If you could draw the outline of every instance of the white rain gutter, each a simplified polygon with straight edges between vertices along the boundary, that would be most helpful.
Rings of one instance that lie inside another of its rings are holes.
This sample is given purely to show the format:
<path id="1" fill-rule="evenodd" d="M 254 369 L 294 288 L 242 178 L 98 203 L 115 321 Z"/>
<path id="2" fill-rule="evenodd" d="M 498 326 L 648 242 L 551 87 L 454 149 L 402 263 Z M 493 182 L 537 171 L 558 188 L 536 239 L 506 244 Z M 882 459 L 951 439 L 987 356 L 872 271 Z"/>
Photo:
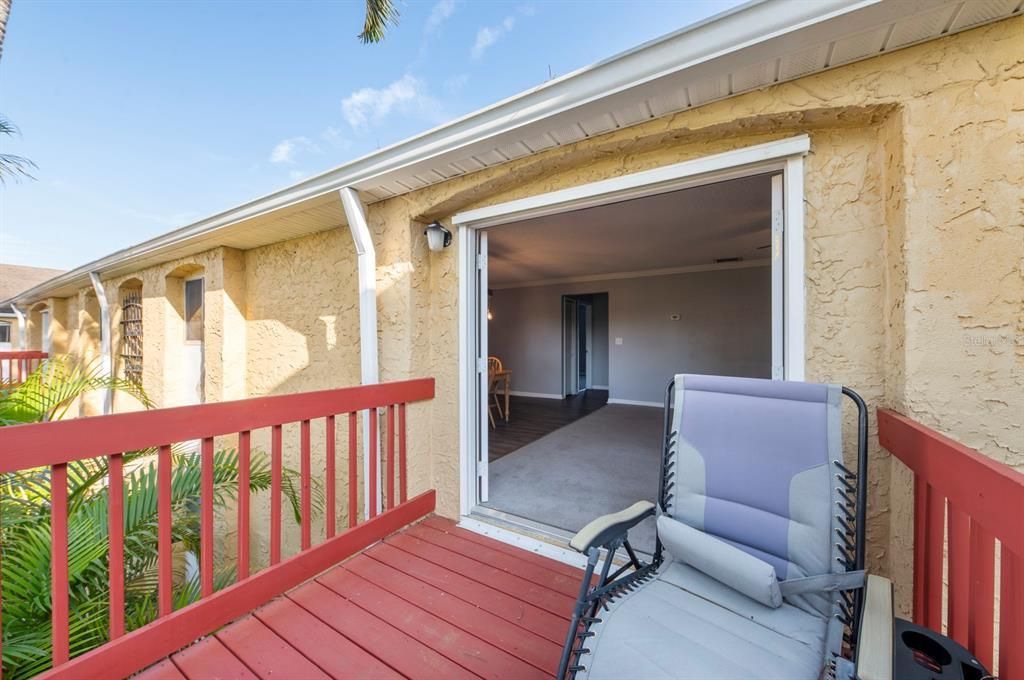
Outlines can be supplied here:
<path id="1" fill-rule="evenodd" d="M 18 321 L 19 345 L 21 350 L 27 350 L 27 328 L 24 313 L 19 309 L 17 305 L 12 303 L 11 307 Z"/>
<path id="2" fill-rule="evenodd" d="M 111 342 L 110 331 L 110 316 L 108 303 L 105 290 L 100 279 L 98 272 L 93 271 L 88 274 L 100 308 L 101 359 L 103 375 L 109 378 L 112 374 Z M 108 387 L 105 391 L 103 406 L 103 414 L 109 414 L 112 410 L 112 390 Z"/>
<path id="3" fill-rule="evenodd" d="M 359 298 L 361 383 L 366 385 L 379 383 L 379 377 L 376 293 L 376 257 L 363 206 L 356 191 L 346 186 L 338 190 L 354 242 L 357 258 Z M 366 480 L 370 480 L 370 425 L 369 412 L 363 413 L 363 473 Z M 377 485 L 377 513 L 381 508 L 380 477 L 373 482 Z M 364 513 L 369 514 L 369 494 L 364 494 Z M 380 471 L 380 446 L 376 446 L 377 470 Z"/>

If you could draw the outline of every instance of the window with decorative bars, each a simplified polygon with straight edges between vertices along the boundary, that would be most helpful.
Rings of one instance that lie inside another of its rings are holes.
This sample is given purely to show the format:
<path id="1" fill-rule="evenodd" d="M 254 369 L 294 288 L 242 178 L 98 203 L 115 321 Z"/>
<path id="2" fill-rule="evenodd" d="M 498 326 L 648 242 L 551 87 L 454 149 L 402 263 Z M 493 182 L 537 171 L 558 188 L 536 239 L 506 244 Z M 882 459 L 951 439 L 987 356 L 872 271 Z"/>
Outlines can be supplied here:
<path id="1" fill-rule="evenodd" d="M 141 386 L 142 382 L 143 358 L 143 331 L 142 298 L 141 290 L 137 289 L 123 290 L 121 304 L 122 308 L 121 323 L 121 356 L 125 379 Z"/>

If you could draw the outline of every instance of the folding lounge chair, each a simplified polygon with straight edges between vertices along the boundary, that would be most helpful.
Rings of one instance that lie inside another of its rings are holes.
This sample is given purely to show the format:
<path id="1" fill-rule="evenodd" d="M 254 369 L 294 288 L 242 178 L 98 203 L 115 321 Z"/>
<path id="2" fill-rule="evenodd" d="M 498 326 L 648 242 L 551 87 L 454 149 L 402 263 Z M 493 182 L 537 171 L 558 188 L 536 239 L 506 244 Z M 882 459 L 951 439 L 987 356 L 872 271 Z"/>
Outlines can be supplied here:
<path id="1" fill-rule="evenodd" d="M 666 394 L 665 435 L 658 505 L 642 500 L 624 511 L 593 520 L 569 544 L 589 559 L 562 658 L 558 678 L 721 678 L 840 679 L 891 678 L 892 592 L 888 580 L 864 574 L 867 408 L 854 391 L 833 385 L 680 374 L 669 386 Z M 841 395 L 850 398 L 858 410 L 857 473 L 843 466 Z M 628 542 L 627 531 L 645 518 L 657 515 L 657 544 L 650 562 L 641 561 Z M 612 559 L 605 558 L 597 579 L 593 579 L 602 549 L 609 557 L 622 547 L 630 559 L 611 573 Z"/>

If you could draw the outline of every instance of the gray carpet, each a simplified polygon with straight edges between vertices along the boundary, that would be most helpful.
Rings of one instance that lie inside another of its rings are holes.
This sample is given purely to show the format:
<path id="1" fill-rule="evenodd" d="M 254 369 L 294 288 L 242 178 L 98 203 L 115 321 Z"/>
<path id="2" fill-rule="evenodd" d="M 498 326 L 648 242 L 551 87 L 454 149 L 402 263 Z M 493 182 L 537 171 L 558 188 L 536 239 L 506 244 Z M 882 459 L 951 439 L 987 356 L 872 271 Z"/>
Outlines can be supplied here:
<path id="1" fill-rule="evenodd" d="M 574 532 L 599 515 L 618 511 L 641 499 L 655 500 L 658 487 L 662 410 L 650 407 L 609 404 L 591 414 L 491 463 L 489 467 L 489 507 Z M 653 552 L 655 524 L 651 517 L 631 532 L 631 545 L 645 552 Z"/>

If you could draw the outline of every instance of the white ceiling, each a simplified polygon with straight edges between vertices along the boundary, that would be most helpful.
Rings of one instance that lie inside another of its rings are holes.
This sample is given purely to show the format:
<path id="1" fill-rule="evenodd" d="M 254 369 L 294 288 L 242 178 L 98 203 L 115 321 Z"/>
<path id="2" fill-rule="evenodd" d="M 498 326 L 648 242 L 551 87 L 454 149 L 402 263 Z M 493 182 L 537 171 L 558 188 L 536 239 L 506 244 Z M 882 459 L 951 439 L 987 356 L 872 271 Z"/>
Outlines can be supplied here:
<path id="1" fill-rule="evenodd" d="M 511 287 L 565 278 L 711 265 L 718 259 L 741 257 L 745 262 L 769 259 L 770 227 L 771 216 L 770 175 L 765 174 L 527 220 L 488 229 L 488 265 L 489 285 L 493 288 Z"/>

